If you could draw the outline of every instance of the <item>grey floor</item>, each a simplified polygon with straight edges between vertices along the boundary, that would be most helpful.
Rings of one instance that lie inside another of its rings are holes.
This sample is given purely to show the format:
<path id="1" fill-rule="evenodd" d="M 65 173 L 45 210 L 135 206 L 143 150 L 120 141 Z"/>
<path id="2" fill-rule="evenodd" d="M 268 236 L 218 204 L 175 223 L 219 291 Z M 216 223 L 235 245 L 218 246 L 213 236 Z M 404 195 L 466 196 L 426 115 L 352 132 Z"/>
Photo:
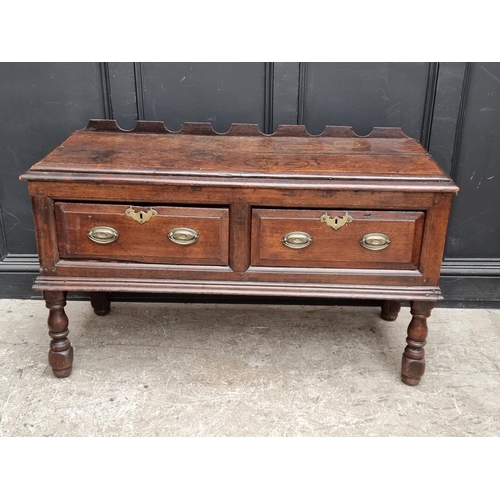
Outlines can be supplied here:
<path id="1" fill-rule="evenodd" d="M 47 312 L 42 301 L 0 300 L 0 436 L 499 436 L 500 430 L 500 310 L 435 309 L 429 321 L 430 331 L 427 349 L 427 371 L 419 387 L 409 387 L 400 382 L 399 369 L 410 310 L 403 308 L 396 322 L 381 321 L 378 308 L 339 306 L 186 305 L 139 303 L 113 303 L 110 316 L 96 317 L 88 302 L 70 302 L 66 308 L 70 321 L 70 336 L 76 353 L 73 374 L 68 379 L 55 379 L 47 365 Z"/>

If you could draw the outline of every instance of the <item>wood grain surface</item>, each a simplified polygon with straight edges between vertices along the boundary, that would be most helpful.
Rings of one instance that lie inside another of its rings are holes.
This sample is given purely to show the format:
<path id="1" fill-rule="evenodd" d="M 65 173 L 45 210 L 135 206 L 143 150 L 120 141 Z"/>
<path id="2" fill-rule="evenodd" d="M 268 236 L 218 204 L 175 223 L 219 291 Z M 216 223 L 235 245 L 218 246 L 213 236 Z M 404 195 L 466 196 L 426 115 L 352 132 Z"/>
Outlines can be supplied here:
<path id="1" fill-rule="evenodd" d="M 160 122 L 140 122 L 131 133 L 121 130 L 113 120 L 93 120 L 86 130 L 78 131 L 24 175 L 32 198 L 41 269 L 33 288 L 43 291 L 50 311 L 49 324 L 52 341 L 50 363 L 57 377 L 71 373 L 72 350 L 67 335 L 67 319 L 64 315 L 64 294 L 68 291 L 92 292 L 92 304 L 97 314 L 109 313 L 109 292 L 175 293 L 363 299 L 385 300 L 382 317 L 395 320 L 400 301 L 412 301 L 412 316 L 403 365 L 403 381 L 414 386 L 423 374 L 424 360 L 425 320 L 435 301 L 441 299 L 439 276 L 452 195 L 458 188 L 416 141 L 405 136 L 399 129 L 379 129 L 365 137 L 358 137 L 349 127 L 328 127 L 321 136 L 310 136 L 303 127 L 279 127 L 276 133 L 265 137 L 256 126 L 236 124 L 225 134 L 217 134 L 209 124 L 186 124 L 179 133 L 172 133 Z M 166 236 L 175 228 L 188 228 L 200 235 L 194 244 L 178 245 Z M 304 248 L 290 248 L 282 243 L 285 234 L 297 231 L 308 233 L 313 243 Z M 391 240 L 388 248 L 373 250 L 360 245 L 364 235 L 381 232 Z M 112 228 L 118 238 L 107 244 L 92 241 L 87 232 L 97 226 Z M 325 212 L 330 218 L 350 216 L 353 220 L 336 230 L 319 220 Z M 124 213 L 130 207 L 135 212 L 155 210 L 157 214 L 142 225 Z"/>
<path id="2" fill-rule="evenodd" d="M 447 176 L 416 140 L 388 132 L 385 137 L 348 137 L 342 131 L 337 137 L 333 132 L 316 137 L 306 134 L 299 137 L 292 137 L 284 133 L 267 136 L 261 134 L 250 125 L 241 125 L 229 134 L 194 135 L 190 132 L 184 133 L 160 133 L 152 125 L 150 133 L 115 132 L 86 130 L 78 131 L 41 161 L 32 167 L 31 171 L 44 171 L 129 174 L 156 175 L 171 175 L 257 177 L 286 177 L 293 175 L 299 178 L 346 178 L 358 175 L 381 179 L 392 178 L 410 181 L 429 179 L 447 182 Z M 197 131 L 196 124 L 185 124 Z"/>
<path id="3" fill-rule="evenodd" d="M 223 265 L 228 263 L 228 208 L 199 208 L 152 206 L 133 207 L 137 212 L 141 210 L 145 212 L 154 207 L 158 214 L 143 225 L 124 214 L 130 205 L 117 205 L 73 203 L 56 203 L 56 216 L 60 257 L 67 259 L 89 259 L 110 260 L 151 263 L 190 264 L 204 264 Z M 94 226 L 104 226 L 111 227 L 120 233 L 118 239 L 111 244 L 102 244 L 91 241 L 87 236 L 87 232 Z M 199 240 L 189 245 L 180 245 L 168 240 L 168 232 L 176 228 L 189 228 L 199 233 Z"/>
<path id="4" fill-rule="evenodd" d="M 326 211 L 308 210 L 284 210 L 254 209 L 252 220 L 252 265 L 259 266 L 304 267 L 396 269 L 417 269 L 421 244 L 424 216 L 423 212 L 346 211 L 328 210 L 329 217 L 349 215 L 353 218 L 352 222 L 335 230 L 319 220 Z M 305 232 L 312 237 L 312 244 L 305 248 L 296 249 L 285 246 L 282 242 L 282 236 L 293 231 Z M 363 247 L 359 242 L 368 233 L 383 233 L 392 241 L 386 249 L 373 251 Z"/>

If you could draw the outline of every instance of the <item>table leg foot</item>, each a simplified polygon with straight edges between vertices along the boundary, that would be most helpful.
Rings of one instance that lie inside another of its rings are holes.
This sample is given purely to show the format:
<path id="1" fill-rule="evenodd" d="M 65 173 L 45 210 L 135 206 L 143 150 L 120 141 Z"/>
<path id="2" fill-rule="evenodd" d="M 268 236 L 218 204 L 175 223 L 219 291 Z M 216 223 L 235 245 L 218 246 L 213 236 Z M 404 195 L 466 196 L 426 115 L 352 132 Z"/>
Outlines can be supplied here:
<path id="1" fill-rule="evenodd" d="M 94 292 L 90 294 L 90 301 L 96 315 L 103 316 L 109 314 L 110 310 L 110 294 L 106 292 Z"/>
<path id="2" fill-rule="evenodd" d="M 414 386 L 418 384 L 425 371 L 425 353 L 424 349 L 428 332 L 427 321 L 436 302 L 412 301 L 411 308 L 412 319 L 408 327 L 408 335 L 406 339 L 407 345 L 404 351 L 402 359 L 402 372 L 401 377 L 403 382 L 408 385 Z"/>
<path id="3" fill-rule="evenodd" d="M 387 321 L 395 321 L 397 318 L 401 308 L 401 303 L 397 301 L 393 301 L 387 300 L 382 303 L 381 312 L 381 318 Z"/>
<path id="4" fill-rule="evenodd" d="M 71 374 L 73 359 L 73 348 L 67 337 L 69 333 L 68 326 L 68 319 L 64 309 L 66 302 L 66 293 L 59 291 L 47 291 L 43 293 L 46 302 L 46 306 L 49 310 L 48 326 L 51 339 L 48 357 L 48 361 L 56 377 L 61 378 L 67 377 Z"/>

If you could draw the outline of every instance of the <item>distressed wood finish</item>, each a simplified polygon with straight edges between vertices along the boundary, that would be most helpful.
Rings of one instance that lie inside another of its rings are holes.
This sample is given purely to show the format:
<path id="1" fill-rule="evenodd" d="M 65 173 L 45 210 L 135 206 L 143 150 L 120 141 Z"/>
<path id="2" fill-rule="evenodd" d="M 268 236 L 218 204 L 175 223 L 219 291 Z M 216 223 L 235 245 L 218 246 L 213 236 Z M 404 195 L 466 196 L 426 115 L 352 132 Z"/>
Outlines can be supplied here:
<path id="1" fill-rule="evenodd" d="M 399 132 L 395 138 L 377 138 L 378 133 L 369 138 L 358 137 L 351 131 L 339 130 L 340 138 L 333 127 L 329 127 L 320 137 L 311 137 L 303 127 L 285 126 L 270 136 L 263 136 L 258 129 L 236 124 L 225 134 L 217 134 L 204 124 L 188 124 L 180 133 L 171 133 L 165 129 L 162 123 L 136 128 L 129 135 L 117 128 L 110 131 L 93 122 L 87 130 L 76 132 L 43 160 L 32 167 L 33 171 L 101 173 L 103 169 L 116 174 L 170 175 L 268 177 L 325 178 L 365 178 L 423 180 L 430 178 L 445 180 L 442 170 L 436 163 L 429 161 L 429 156 L 416 141 Z M 94 130 L 102 130 L 97 135 Z"/>
<path id="2" fill-rule="evenodd" d="M 414 386 L 423 375 L 426 319 L 441 294 L 438 281 L 452 194 L 459 190 L 417 141 L 406 136 L 400 129 L 380 128 L 361 138 L 348 127 L 329 127 L 319 136 L 310 136 L 303 126 L 280 126 L 273 135 L 262 135 L 257 126 L 236 124 L 225 134 L 216 133 L 209 124 L 187 123 L 178 134 L 168 131 L 162 122 L 139 122 L 131 132 L 121 130 L 113 120 L 91 120 L 87 128 L 74 134 L 20 178 L 28 181 L 33 203 L 41 268 L 34 289 L 43 290 L 50 312 L 49 330 L 52 340 L 49 361 L 57 376 L 70 375 L 72 354 L 64 311 L 65 291 L 88 291 L 96 315 L 110 313 L 109 292 L 191 293 L 268 296 L 367 299 L 383 300 L 381 318 L 391 321 L 397 318 L 401 301 L 412 301 L 412 315 L 401 374 L 404 382 Z M 283 235 L 296 231 L 309 233 L 314 243 L 300 250 L 283 245 Z M 173 228 L 189 228 L 197 232 L 198 239 L 191 245 L 180 245 L 167 238 Z M 360 245 L 361 239 L 368 233 L 383 233 L 391 239 L 388 248 L 373 250 Z M 113 228 L 113 241 L 105 245 L 86 235 L 92 227 Z M 336 230 L 319 219 L 325 212 L 331 217 L 351 216 L 352 221 Z M 124 213 L 130 206 L 135 213 L 156 210 L 156 216 L 141 224 Z"/>

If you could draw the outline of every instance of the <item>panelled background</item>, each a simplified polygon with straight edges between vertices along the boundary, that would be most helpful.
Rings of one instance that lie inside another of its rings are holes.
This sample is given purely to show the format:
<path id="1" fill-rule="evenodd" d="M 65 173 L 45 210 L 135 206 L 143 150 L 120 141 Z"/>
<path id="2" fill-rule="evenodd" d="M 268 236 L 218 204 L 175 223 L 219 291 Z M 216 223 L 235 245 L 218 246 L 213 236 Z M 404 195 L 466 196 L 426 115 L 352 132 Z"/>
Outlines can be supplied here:
<path id="1" fill-rule="evenodd" d="M 0 69 L 0 298 L 27 298 L 41 296 L 30 289 L 38 268 L 31 207 L 26 185 L 17 178 L 77 129 L 84 128 L 90 118 L 115 118 L 122 128 L 132 128 L 137 119 L 162 120 L 170 130 L 178 130 L 185 121 L 211 122 L 215 130 L 225 132 L 232 123 L 257 123 L 263 132 L 272 133 L 279 124 L 305 124 L 311 134 L 320 134 L 326 125 L 352 125 L 358 134 L 368 134 L 374 126 L 400 126 L 409 136 L 419 139 L 462 189 L 454 201 L 442 271 L 442 286 L 447 304 L 457 306 L 500 306 L 500 63 L 1 63 Z"/>

